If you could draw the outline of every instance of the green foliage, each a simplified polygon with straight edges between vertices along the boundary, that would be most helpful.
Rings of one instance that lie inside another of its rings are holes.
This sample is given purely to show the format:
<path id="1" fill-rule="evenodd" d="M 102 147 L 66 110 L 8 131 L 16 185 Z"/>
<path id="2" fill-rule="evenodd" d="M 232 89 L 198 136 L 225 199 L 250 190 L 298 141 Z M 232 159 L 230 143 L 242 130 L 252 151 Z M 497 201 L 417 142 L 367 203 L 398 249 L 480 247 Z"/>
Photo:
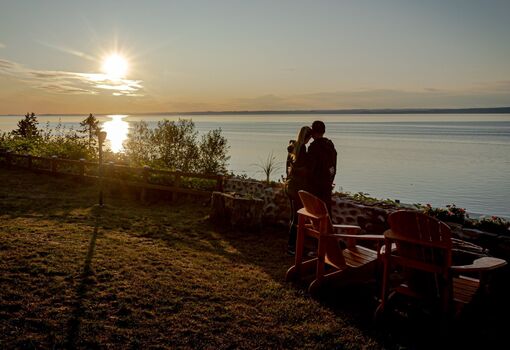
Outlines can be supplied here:
<path id="1" fill-rule="evenodd" d="M 271 175 L 278 171 L 282 168 L 279 162 L 276 161 L 276 156 L 275 156 L 272 151 L 267 157 L 265 161 L 258 161 L 260 162 L 252 165 L 256 166 L 256 167 L 261 169 L 261 171 L 265 174 L 266 178 L 266 183 L 269 184 Z"/>
<path id="2" fill-rule="evenodd" d="M 209 174 L 217 173 L 226 174 L 227 170 L 227 162 L 231 157 L 227 155 L 228 147 L 226 138 L 221 135 L 221 127 L 220 129 L 211 130 L 207 134 L 203 135 L 199 147 L 199 169 L 202 173 Z"/>
<path id="3" fill-rule="evenodd" d="M 38 141 L 37 139 L 28 139 L 16 136 L 11 133 L 5 133 L 5 132 L 0 135 L 0 149 L 11 151 L 11 152 L 21 154 L 32 153 L 32 150 L 35 148 Z"/>
<path id="4" fill-rule="evenodd" d="M 484 217 L 479 220 L 476 220 L 472 225 L 473 227 L 484 231 L 501 234 L 509 234 L 510 222 L 500 217 L 494 216 L 489 217 Z"/>
<path id="5" fill-rule="evenodd" d="M 4 133 L 0 135 L 0 148 L 19 154 L 29 154 L 37 156 L 49 157 L 55 155 L 60 158 L 71 159 L 78 159 L 82 158 L 93 161 L 96 157 L 94 150 L 87 147 L 87 143 L 84 136 L 79 132 L 72 129 L 66 129 L 60 121 L 52 130 L 47 123 L 45 129 L 39 129 L 37 118 L 33 112 L 31 115 L 27 114 L 24 119 L 18 122 L 18 128 L 9 133 Z"/>
<path id="6" fill-rule="evenodd" d="M 125 145 L 125 153 L 114 153 L 107 149 L 103 152 L 104 162 L 112 161 L 125 164 L 139 166 L 148 165 L 155 168 L 212 174 L 226 174 L 229 157 L 227 140 L 221 134 L 221 129 L 212 130 L 207 133 L 199 140 L 195 125 L 192 120 L 180 119 L 176 122 L 166 120 L 160 121 L 155 129 L 150 129 L 147 123 L 141 122 L 133 124 Z M 57 126 L 51 130 L 48 123 L 44 130 L 38 128 L 37 117 L 32 113 L 18 123 L 18 129 L 11 132 L 0 134 L 0 149 L 12 151 L 13 153 L 28 154 L 47 157 L 55 155 L 59 158 L 97 160 L 97 148 L 95 148 L 96 133 L 99 129 L 99 124 L 96 118 L 91 114 L 80 123 L 83 128 L 79 130 L 67 129 L 59 122 Z"/>
<path id="7" fill-rule="evenodd" d="M 94 137 L 99 130 L 99 122 L 95 117 L 93 114 L 89 114 L 89 116 L 81 122 L 80 121 L 80 126 L 84 128 L 80 131 L 88 134 L 88 147 L 90 148 L 94 146 L 96 138 Z"/>
<path id="8" fill-rule="evenodd" d="M 214 174 L 225 173 L 228 159 L 227 153 L 228 149 L 227 141 L 221 134 L 221 129 L 212 130 L 203 136 L 199 143 L 198 138 L 198 133 L 192 120 L 180 119 L 176 122 L 167 120 L 160 121 L 155 129 L 150 129 L 146 122 L 135 123 L 131 129 L 127 140 L 124 145 L 127 159 L 133 164 L 141 166 L 148 165 L 152 167 L 187 172 L 196 172 Z"/>
<path id="9" fill-rule="evenodd" d="M 156 149 L 154 148 L 153 135 L 153 131 L 149 128 L 147 123 L 143 121 L 132 124 L 127 140 L 124 142 L 125 154 L 132 164 L 140 166 L 153 164 L 153 162 L 157 157 Z"/>
<path id="10" fill-rule="evenodd" d="M 452 222 L 462 224 L 464 224 L 467 218 L 469 217 L 464 208 L 460 208 L 453 204 L 447 205 L 446 208 L 433 208 L 430 204 L 426 204 L 423 208 L 423 212 L 428 215 L 437 218 L 438 220 Z"/>
<path id="11" fill-rule="evenodd" d="M 361 192 L 354 193 L 346 192 L 337 193 L 336 194 L 343 197 L 350 199 L 357 202 L 370 205 L 379 204 L 397 207 L 400 206 L 400 202 L 390 199 L 379 199 L 371 196 L 367 193 Z"/>
<path id="12" fill-rule="evenodd" d="M 51 130 L 48 125 L 45 130 L 41 133 L 41 139 L 37 147 L 33 150 L 32 154 L 34 155 L 48 157 L 55 155 L 59 158 L 68 159 L 80 159 L 95 160 L 96 156 L 95 151 L 87 146 L 87 142 L 84 136 L 71 128 L 67 129 L 59 122 L 55 128 Z"/>
<path id="13" fill-rule="evenodd" d="M 180 119 L 176 122 L 165 120 L 158 122 L 158 126 L 153 131 L 153 135 L 151 139 L 153 142 L 153 148 L 157 153 L 153 155 L 155 166 L 157 167 L 188 172 L 194 172 L 198 171 L 198 161 L 199 155 L 198 146 L 196 141 L 198 133 L 192 120 Z"/>
<path id="14" fill-rule="evenodd" d="M 27 113 L 22 120 L 18 121 L 17 128 L 9 133 L 3 133 L 0 137 L 0 148 L 23 154 L 32 152 L 40 142 L 41 132 L 38 126 L 37 118 L 34 113 Z"/>
<path id="15" fill-rule="evenodd" d="M 38 123 L 37 118 L 33 112 L 31 114 L 27 113 L 22 120 L 18 121 L 17 129 L 13 130 L 11 134 L 16 137 L 27 139 L 36 139 L 40 137 L 40 131 L 38 128 Z"/>
<path id="16" fill-rule="evenodd" d="M 453 204 L 447 205 L 446 208 L 434 208 L 429 204 L 421 207 L 422 211 L 426 214 L 436 218 L 442 221 L 461 224 L 465 227 L 474 228 L 488 232 L 502 234 L 509 234 L 510 222 L 500 217 L 495 216 L 487 217 L 483 217 L 480 219 L 471 219 L 464 208 L 460 208 Z"/>

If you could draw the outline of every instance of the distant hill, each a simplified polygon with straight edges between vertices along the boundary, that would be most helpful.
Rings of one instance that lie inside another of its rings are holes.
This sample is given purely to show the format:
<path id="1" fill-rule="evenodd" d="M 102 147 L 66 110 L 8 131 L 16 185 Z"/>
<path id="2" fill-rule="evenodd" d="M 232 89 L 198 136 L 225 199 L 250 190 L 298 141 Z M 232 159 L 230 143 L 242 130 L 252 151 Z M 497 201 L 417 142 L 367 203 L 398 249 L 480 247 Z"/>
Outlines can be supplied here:
<path id="1" fill-rule="evenodd" d="M 495 107 L 493 108 L 460 108 L 456 109 L 442 108 L 423 109 L 419 108 L 411 109 L 346 109 L 324 110 L 272 110 L 250 111 L 214 111 L 192 112 L 187 112 L 177 113 L 173 112 L 157 113 L 150 113 L 153 114 L 168 114 L 191 115 L 214 114 L 225 114 L 248 115 L 275 114 L 477 114 L 498 113 L 502 114 L 506 113 L 510 113 L 510 107 Z"/>
<path id="2" fill-rule="evenodd" d="M 344 109 L 290 110 L 263 110 L 217 111 L 206 111 L 184 112 L 144 112 L 132 113 L 128 112 L 110 113 L 108 114 L 143 115 L 254 115 L 277 114 L 499 114 L 510 114 L 510 107 L 494 107 L 490 108 L 417 108 L 395 109 Z M 37 114 L 43 116 L 63 115 L 61 113 L 57 114 Z M 82 113 L 64 114 L 67 115 L 80 115 L 89 114 L 88 113 Z M 95 114 L 98 115 L 105 115 L 103 114 Z"/>

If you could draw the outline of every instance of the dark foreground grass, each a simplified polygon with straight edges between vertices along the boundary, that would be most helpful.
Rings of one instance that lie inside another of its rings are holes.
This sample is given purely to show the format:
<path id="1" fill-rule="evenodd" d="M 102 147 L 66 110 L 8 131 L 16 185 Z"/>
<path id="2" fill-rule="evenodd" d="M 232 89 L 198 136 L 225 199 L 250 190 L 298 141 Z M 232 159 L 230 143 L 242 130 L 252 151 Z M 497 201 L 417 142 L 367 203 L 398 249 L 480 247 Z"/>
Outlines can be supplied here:
<path id="1" fill-rule="evenodd" d="M 258 232 L 233 232 L 213 226 L 207 219 L 209 211 L 207 203 L 188 201 L 184 204 L 154 203 L 145 205 L 127 195 L 107 196 L 105 208 L 97 208 L 97 186 L 14 170 L 0 169 L 0 348 L 188 348 L 193 349 L 280 348 L 359 349 L 440 347 L 443 341 L 431 333 L 435 325 L 404 322 L 383 328 L 372 325 L 371 316 L 376 306 L 371 285 L 333 288 L 317 302 L 311 299 L 300 285 L 284 283 L 285 270 L 292 264 L 292 258 L 285 255 L 286 228 L 268 227 Z M 496 342 L 492 328 L 480 328 L 472 338 L 486 345 Z"/>

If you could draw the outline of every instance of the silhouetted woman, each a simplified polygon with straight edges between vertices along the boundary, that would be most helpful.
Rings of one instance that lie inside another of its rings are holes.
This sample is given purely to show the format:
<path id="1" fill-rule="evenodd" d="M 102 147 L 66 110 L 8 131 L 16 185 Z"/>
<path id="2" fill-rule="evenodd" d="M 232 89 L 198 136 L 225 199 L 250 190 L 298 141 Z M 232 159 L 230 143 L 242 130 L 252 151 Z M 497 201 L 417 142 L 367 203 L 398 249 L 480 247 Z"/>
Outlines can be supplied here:
<path id="1" fill-rule="evenodd" d="M 294 255 L 296 242 L 298 218 L 297 217 L 297 211 L 303 207 L 300 198 L 299 200 L 298 190 L 309 190 L 309 185 L 308 170 L 307 165 L 308 163 L 306 145 L 309 141 L 311 137 L 311 128 L 307 126 L 303 126 L 299 132 L 296 140 L 291 140 L 287 149 L 288 150 L 287 167 L 287 179 L 286 183 L 287 189 L 287 194 L 289 198 L 291 207 L 291 215 L 289 227 L 288 252 L 289 254 Z"/>

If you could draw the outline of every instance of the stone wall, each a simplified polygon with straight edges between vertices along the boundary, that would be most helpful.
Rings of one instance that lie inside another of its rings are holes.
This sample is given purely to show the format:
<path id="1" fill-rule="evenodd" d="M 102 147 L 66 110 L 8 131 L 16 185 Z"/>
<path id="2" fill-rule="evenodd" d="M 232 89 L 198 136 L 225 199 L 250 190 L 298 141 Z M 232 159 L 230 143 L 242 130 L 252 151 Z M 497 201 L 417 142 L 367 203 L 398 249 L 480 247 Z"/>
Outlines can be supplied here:
<path id="1" fill-rule="evenodd" d="M 290 205 L 282 184 L 276 184 L 268 185 L 263 182 L 234 179 L 226 179 L 224 185 L 224 192 L 233 192 L 258 198 L 264 200 L 263 211 L 263 220 L 268 223 L 274 223 L 287 224 L 290 216 Z M 334 195 L 332 199 L 332 222 L 338 224 L 360 225 L 363 233 L 374 234 L 381 234 L 388 228 L 387 217 L 391 212 L 398 209 L 376 204 L 372 205 L 366 205 L 338 196 Z M 478 230 L 464 228 L 458 224 L 447 223 L 452 229 L 453 236 L 462 240 L 487 248 L 490 254 L 510 261 L 510 235 L 499 235 Z"/>
<path id="2" fill-rule="evenodd" d="M 225 179 L 224 184 L 224 191 L 237 193 L 261 199 L 264 201 L 263 210 L 263 219 L 266 221 L 280 223 L 285 223 L 288 221 L 290 214 L 290 204 L 283 187 L 282 184 L 278 184 L 268 185 L 263 182 L 234 179 Z"/>
<path id="3" fill-rule="evenodd" d="M 286 224 L 290 216 L 290 204 L 282 184 L 274 184 L 269 186 L 262 182 L 241 180 L 237 179 L 226 179 L 224 185 L 224 191 L 239 193 L 264 200 L 263 215 L 265 222 L 273 222 Z M 365 233 L 378 234 L 384 232 L 387 228 L 386 218 L 390 210 L 381 208 L 374 206 L 368 206 L 357 203 L 338 196 L 333 196 L 332 201 L 332 221 L 337 224 L 342 224 L 359 225 Z"/>

